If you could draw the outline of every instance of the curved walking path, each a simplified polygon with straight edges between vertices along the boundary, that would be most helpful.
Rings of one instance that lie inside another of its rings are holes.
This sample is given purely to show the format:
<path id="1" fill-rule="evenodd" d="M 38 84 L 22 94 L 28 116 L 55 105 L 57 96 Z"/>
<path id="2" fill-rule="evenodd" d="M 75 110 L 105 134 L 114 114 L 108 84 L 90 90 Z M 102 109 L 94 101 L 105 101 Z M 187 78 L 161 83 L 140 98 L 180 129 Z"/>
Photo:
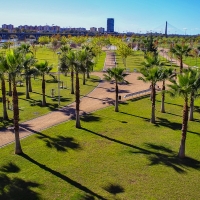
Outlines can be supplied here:
<path id="1" fill-rule="evenodd" d="M 24 122 L 20 124 L 20 139 L 34 133 L 41 131 L 50 127 L 56 125 L 74 118 L 75 116 L 75 102 L 69 105 L 60 109 L 60 110 L 52 112 L 34 119 Z M 115 92 L 115 85 L 109 82 L 101 80 L 98 86 L 91 92 L 87 95 L 81 99 L 80 108 L 80 114 L 89 113 L 94 111 L 114 104 Z M 124 96 L 126 94 L 143 90 L 149 88 L 149 84 L 141 81 L 137 80 L 137 77 L 141 74 L 137 73 L 132 73 L 127 76 L 126 80 L 131 84 L 127 85 L 123 84 L 119 85 L 119 91 L 121 96 Z M 5 129 L 4 131 L 0 131 L 0 147 L 4 146 L 10 143 L 14 142 L 14 133 L 12 129 Z M 103 72 L 93 72 L 92 75 L 98 76 L 103 80 Z"/>

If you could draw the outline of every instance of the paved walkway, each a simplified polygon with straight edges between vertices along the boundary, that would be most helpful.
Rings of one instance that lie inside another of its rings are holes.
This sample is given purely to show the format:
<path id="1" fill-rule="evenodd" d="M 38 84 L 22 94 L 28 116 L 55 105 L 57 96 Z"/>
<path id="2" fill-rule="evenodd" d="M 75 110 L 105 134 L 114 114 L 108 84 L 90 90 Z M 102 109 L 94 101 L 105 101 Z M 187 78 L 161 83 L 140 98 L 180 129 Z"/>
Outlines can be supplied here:
<path id="1" fill-rule="evenodd" d="M 75 118 L 75 103 L 73 103 L 57 111 L 52 112 L 42 116 L 25 122 L 20 124 L 20 139 L 34 133 L 41 131 L 50 127 L 69 120 Z M 111 83 L 101 80 L 98 86 L 90 93 L 81 99 L 80 108 L 80 112 L 81 114 L 93 112 L 94 111 L 114 104 L 115 94 L 115 86 Z M 127 76 L 126 80 L 131 84 L 127 85 L 124 84 L 119 85 L 119 91 L 122 98 L 126 94 L 150 88 L 148 83 L 143 83 L 142 81 L 138 81 L 137 78 L 140 74 L 138 73 L 132 73 Z M 6 129 L 0 132 L 0 146 L 8 145 L 8 143 L 14 142 L 14 134 L 12 129 Z M 93 72 L 92 75 L 98 76 L 103 80 L 103 72 Z M 114 113 L 114 106 L 113 111 Z"/>
<path id="2" fill-rule="evenodd" d="M 178 59 L 172 58 L 170 57 L 168 51 L 169 53 L 169 49 L 158 48 L 159 54 L 168 60 L 172 62 L 172 64 L 175 64 L 180 67 L 180 61 Z M 187 67 L 189 66 L 183 63 L 183 67 L 185 68 L 189 68 Z"/>
<path id="3" fill-rule="evenodd" d="M 75 102 L 69 105 L 60 109 L 60 110 L 52 112 L 37 118 L 24 122 L 20 124 L 20 139 L 34 133 L 36 133 L 43 130 L 74 118 L 75 116 Z M 90 113 L 96 110 L 101 109 L 114 104 L 115 94 L 115 86 L 107 81 L 101 80 L 98 86 L 90 93 L 81 99 L 80 108 L 80 114 Z M 137 73 L 130 73 L 125 79 L 131 84 L 127 85 L 123 84 L 119 86 L 119 95 L 123 96 L 129 93 L 132 93 L 147 89 L 149 88 L 149 83 L 145 83 L 136 79 L 141 74 Z M 14 134 L 12 129 L 5 129 L 0 131 L 0 147 L 4 146 L 14 141 Z M 106 57 L 105 68 L 115 67 L 115 55 L 111 52 L 108 51 Z M 104 72 L 93 72 L 92 75 L 98 76 L 102 79 Z M 166 58 L 170 59 L 169 58 L 165 52 Z M 158 84 L 160 87 L 162 85 Z M 122 100 L 123 102 L 123 97 Z"/>
<path id="4" fill-rule="evenodd" d="M 106 69 L 111 68 L 116 66 L 116 59 L 115 52 L 110 51 L 106 51 L 106 58 L 105 59 L 103 71 L 106 71 Z"/>

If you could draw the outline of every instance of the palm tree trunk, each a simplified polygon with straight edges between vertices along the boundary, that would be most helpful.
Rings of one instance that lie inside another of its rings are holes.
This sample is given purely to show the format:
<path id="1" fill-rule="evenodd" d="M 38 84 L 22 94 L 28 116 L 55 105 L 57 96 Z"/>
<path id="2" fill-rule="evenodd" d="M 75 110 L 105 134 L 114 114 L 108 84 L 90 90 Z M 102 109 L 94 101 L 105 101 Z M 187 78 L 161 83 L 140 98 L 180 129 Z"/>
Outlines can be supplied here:
<path id="1" fill-rule="evenodd" d="M 74 72 L 72 67 L 71 70 L 71 94 L 74 94 Z"/>
<path id="2" fill-rule="evenodd" d="M 32 92 L 32 85 L 31 80 L 31 76 L 29 76 L 29 83 L 28 81 L 29 88 L 29 92 Z"/>
<path id="3" fill-rule="evenodd" d="M 26 76 L 26 99 L 30 99 L 29 91 L 29 87 L 28 89 L 29 85 L 29 78 L 30 77 Z"/>
<path id="4" fill-rule="evenodd" d="M 119 112 L 118 103 L 118 84 L 116 80 L 116 90 L 115 103 L 115 112 Z"/>
<path id="5" fill-rule="evenodd" d="M 42 106 L 46 106 L 46 102 L 45 93 L 45 79 L 43 74 L 42 79 L 42 96 L 43 94 Z"/>
<path id="6" fill-rule="evenodd" d="M 155 84 L 152 84 L 151 90 L 152 96 L 152 107 L 151 118 L 150 122 L 153 123 L 155 123 L 155 101 L 156 93 L 155 88 Z"/>
<path id="7" fill-rule="evenodd" d="M 162 95 L 161 108 L 161 113 L 165 113 L 165 80 L 163 80 L 162 91 Z"/>
<path id="8" fill-rule="evenodd" d="M 12 88 L 11 81 L 12 83 L 11 79 L 11 75 L 9 73 L 9 91 L 8 95 L 11 96 L 12 96 Z"/>
<path id="9" fill-rule="evenodd" d="M 183 58 L 181 56 L 180 61 L 180 73 L 182 73 L 183 69 Z"/>
<path id="10" fill-rule="evenodd" d="M 76 73 L 76 128 L 81 128 L 80 120 L 79 111 L 80 107 L 79 109 L 80 105 L 80 92 L 79 79 L 79 75 L 77 71 Z"/>
<path id="11" fill-rule="evenodd" d="M 184 105 L 183 110 L 183 115 L 182 130 L 182 135 L 181 142 L 179 150 L 179 154 L 177 155 L 181 158 L 184 158 L 185 156 L 185 147 L 186 135 L 187 131 L 188 117 L 188 100 L 186 96 Z"/>
<path id="12" fill-rule="evenodd" d="M 87 76 L 88 80 L 90 78 L 90 74 L 88 69 L 86 70 Z"/>
<path id="13" fill-rule="evenodd" d="M 83 72 L 83 85 L 87 84 L 86 83 L 85 78 L 85 72 Z"/>
<path id="14" fill-rule="evenodd" d="M 15 154 L 19 154 L 23 153 L 22 150 L 20 142 L 19 133 L 19 113 L 18 100 L 18 96 L 16 87 L 15 78 L 13 78 L 13 96 L 12 94 L 13 98 L 13 113 L 14 125 L 15 141 Z"/>
<path id="15" fill-rule="evenodd" d="M 6 105 L 6 90 L 4 77 L 1 82 L 2 97 L 3 109 L 3 118 L 4 120 L 8 120 L 8 117 Z"/>
<path id="16" fill-rule="evenodd" d="M 194 109 L 194 92 L 192 92 L 190 98 L 190 108 L 189 117 L 189 121 L 193 121 L 194 119 L 193 115 Z"/>

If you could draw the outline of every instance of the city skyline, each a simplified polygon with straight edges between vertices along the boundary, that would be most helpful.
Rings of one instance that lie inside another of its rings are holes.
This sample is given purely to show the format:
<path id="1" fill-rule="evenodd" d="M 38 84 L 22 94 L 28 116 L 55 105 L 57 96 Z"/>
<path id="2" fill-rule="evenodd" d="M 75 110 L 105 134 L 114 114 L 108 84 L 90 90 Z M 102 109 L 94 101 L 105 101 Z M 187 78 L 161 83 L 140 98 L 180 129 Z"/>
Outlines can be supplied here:
<path id="1" fill-rule="evenodd" d="M 156 0 L 148 0 L 150 1 L 142 0 L 138 1 L 134 0 L 125 0 L 122 2 L 117 2 L 113 0 L 107 1 L 103 0 L 99 1 L 85 0 L 84 2 L 80 0 L 75 1 L 63 0 L 51 1 L 53 0 L 45 1 L 40 1 L 36 0 L 32 3 L 21 0 L 15 2 L 8 0 L 1 5 L 0 22 L 2 24 L 12 24 L 16 27 L 22 25 L 43 25 L 41 26 L 48 25 L 50 26 L 55 25 L 62 27 L 83 27 L 88 30 L 92 27 L 103 27 L 106 29 L 107 18 L 115 18 L 115 31 L 120 32 L 138 32 L 145 33 L 148 31 L 164 33 L 165 21 L 168 21 L 171 25 L 171 33 L 188 34 L 200 34 L 200 22 L 198 22 L 200 15 L 198 9 L 200 5 L 200 1 L 196 0 L 164 0 L 160 1 Z"/>

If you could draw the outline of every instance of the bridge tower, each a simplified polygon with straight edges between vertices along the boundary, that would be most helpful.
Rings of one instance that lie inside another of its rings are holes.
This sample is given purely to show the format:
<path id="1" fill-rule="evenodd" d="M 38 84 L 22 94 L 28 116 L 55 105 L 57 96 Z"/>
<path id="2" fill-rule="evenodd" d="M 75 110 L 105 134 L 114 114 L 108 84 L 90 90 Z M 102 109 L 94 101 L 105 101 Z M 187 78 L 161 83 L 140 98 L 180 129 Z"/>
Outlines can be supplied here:
<path id="1" fill-rule="evenodd" d="M 165 36 L 167 37 L 167 22 L 166 20 L 165 32 Z"/>

